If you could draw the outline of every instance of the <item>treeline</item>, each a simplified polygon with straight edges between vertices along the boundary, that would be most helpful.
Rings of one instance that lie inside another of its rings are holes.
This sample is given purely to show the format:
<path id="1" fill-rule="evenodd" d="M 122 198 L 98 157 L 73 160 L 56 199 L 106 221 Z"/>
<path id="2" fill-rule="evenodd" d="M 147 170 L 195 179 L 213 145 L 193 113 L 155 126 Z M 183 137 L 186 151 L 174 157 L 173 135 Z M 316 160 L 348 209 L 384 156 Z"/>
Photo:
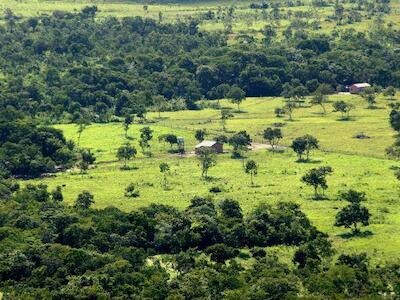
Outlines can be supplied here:
<path id="1" fill-rule="evenodd" d="M 0 83 L 0 108 L 11 106 L 26 113 L 49 122 L 62 121 L 77 121 L 84 110 L 89 110 L 92 121 L 103 122 L 111 121 L 113 115 L 121 116 L 132 113 L 140 116 L 160 102 L 167 109 L 197 108 L 195 101 L 201 99 L 214 99 L 226 97 L 231 89 L 239 87 L 248 96 L 276 96 L 282 94 L 285 85 L 304 87 L 305 93 L 312 93 L 322 84 L 327 84 L 336 89 L 342 89 L 344 85 L 359 81 L 365 81 L 382 86 L 399 86 L 400 78 L 399 65 L 392 62 L 399 61 L 400 54 L 386 45 L 399 43 L 395 29 L 382 27 L 379 37 L 349 30 L 330 36 L 307 36 L 297 35 L 296 28 L 281 41 L 276 41 L 272 30 L 264 30 L 266 44 L 255 43 L 227 46 L 227 36 L 221 32 L 212 33 L 200 32 L 195 19 L 174 24 L 166 24 L 138 17 L 120 19 L 109 17 L 102 20 L 95 20 L 97 7 L 88 7 L 76 13 L 61 12 L 20 20 L 9 10 L 5 16 L 5 24 L 0 27 L 0 69 L 4 78 Z"/>
<path id="2" fill-rule="evenodd" d="M 6 178 L 10 176 L 36 177 L 44 173 L 49 173 L 72 166 L 76 156 L 74 143 L 65 139 L 61 130 L 49 127 L 38 126 L 36 122 L 30 119 L 25 118 L 22 113 L 9 107 L 4 109 L 0 113 L 0 178 Z"/>
<path id="3" fill-rule="evenodd" d="M 73 207 L 64 205 L 61 187 L 49 192 L 44 185 L 28 185 L 22 188 L 10 181 L 0 183 L 4 193 L 8 188 L 8 196 L 2 193 L 0 204 L 0 289 L 8 299 L 87 299 L 91 298 L 190 299 L 202 297 L 217 299 L 283 299 L 300 297 L 323 298 L 364 298 L 368 295 L 375 297 L 386 294 L 394 297 L 399 294 L 400 278 L 398 265 L 375 267 L 369 265 L 369 261 L 365 254 L 339 255 L 338 259 L 333 259 L 334 250 L 324 234 L 317 231 L 295 203 L 260 204 L 245 216 L 235 200 L 224 200 L 218 203 L 207 198 L 194 197 L 187 208 L 181 211 L 169 206 L 153 204 L 133 212 L 123 212 L 113 207 L 97 210 L 89 208 L 95 200 L 89 192 L 80 193 Z M 292 246 L 296 248 L 291 263 L 286 265 L 269 247 L 275 245 Z"/>

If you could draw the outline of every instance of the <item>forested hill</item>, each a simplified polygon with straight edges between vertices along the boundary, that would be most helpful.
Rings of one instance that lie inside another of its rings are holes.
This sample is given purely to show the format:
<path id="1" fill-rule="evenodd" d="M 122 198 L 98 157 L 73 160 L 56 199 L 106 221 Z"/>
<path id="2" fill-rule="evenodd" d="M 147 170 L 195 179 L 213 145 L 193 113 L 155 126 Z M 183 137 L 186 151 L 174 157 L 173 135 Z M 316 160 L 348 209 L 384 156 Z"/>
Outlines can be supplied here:
<path id="1" fill-rule="evenodd" d="M 102 20 L 96 20 L 97 7 L 87 7 L 80 12 L 74 13 L 61 12 L 20 20 L 10 12 L 5 16 L 6 23 L 0 27 L 0 68 L 3 78 L 0 83 L 0 108 L 12 106 L 29 114 L 52 121 L 75 121 L 84 107 L 98 121 L 108 121 L 112 114 L 121 115 L 128 113 L 143 114 L 161 96 L 168 101 L 170 109 L 195 108 L 195 101 L 202 98 L 214 99 L 223 97 L 235 84 L 244 90 L 247 96 L 275 96 L 294 88 L 301 94 L 313 93 L 321 83 L 327 84 L 336 89 L 356 81 L 367 81 L 380 86 L 400 86 L 400 51 L 395 51 L 400 35 L 393 28 L 383 25 L 366 34 L 346 29 L 332 36 L 313 35 L 308 37 L 294 34 L 292 38 L 272 40 L 266 39 L 263 43 L 251 42 L 227 46 L 227 36 L 220 32 L 212 33 L 200 32 L 196 20 L 166 24 L 138 17 L 120 19 L 109 17 Z"/>

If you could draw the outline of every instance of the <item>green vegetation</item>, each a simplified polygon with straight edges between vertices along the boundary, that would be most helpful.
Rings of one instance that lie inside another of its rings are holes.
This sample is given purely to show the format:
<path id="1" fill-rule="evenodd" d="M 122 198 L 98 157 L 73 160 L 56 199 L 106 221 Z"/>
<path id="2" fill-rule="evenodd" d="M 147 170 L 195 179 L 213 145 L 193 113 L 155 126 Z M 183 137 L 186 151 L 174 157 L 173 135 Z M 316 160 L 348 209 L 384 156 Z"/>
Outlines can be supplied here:
<path id="1" fill-rule="evenodd" d="M 11 299 L 312 299 L 374 299 L 380 297 L 397 299 L 400 294 L 400 276 L 398 252 L 400 248 L 399 162 L 400 156 L 400 69 L 399 0 L 292 0 L 207 2 L 182 0 L 170 5 L 163 0 L 149 3 L 128 1 L 23 1 L 3 0 L 0 6 L 0 85 L 0 298 Z"/>

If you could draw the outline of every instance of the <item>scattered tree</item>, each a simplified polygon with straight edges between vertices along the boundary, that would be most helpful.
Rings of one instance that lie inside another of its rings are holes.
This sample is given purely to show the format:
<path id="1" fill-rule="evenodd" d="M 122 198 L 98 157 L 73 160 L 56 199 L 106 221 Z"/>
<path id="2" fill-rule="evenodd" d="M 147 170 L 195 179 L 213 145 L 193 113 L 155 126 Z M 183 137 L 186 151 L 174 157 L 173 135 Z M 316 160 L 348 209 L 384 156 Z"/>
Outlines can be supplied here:
<path id="1" fill-rule="evenodd" d="M 231 100 L 231 102 L 237 105 L 238 111 L 240 111 L 240 105 L 245 99 L 246 94 L 245 93 L 240 87 L 234 86 L 233 85 L 227 94 L 227 98 Z"/>
<path id="2" fill-rule="evenodd" d="M 368 87 L 363 90 L 360 95 L 368 104 L 368 108 L 370 109 L 375 107 L 376 101 L 376 96 L 374 88 L 370 87 Z"/>
<path id="3" fill-rule="evenodd" d="M 123 160 L 124 162 L 124 166 L 121 168 L 124 169 L 128 169 L 127 164 L 127 162 L 136 156 L 137 152 L 136 148 L 129 143 L 127 142 L 118 148 L 116 156 L 117 156 L 118 160 Z"/>
<path id="4" fill-rule="evenodd" d="M 170 169 L 169 165 L 166 163 L 164 162 L 159 165 L 160 171 L 163 175 L 164 181 L 164 189 L 167 189 L 168 184 L 167 179 L 167 174 L 169 173 Z"/>
<path id="5" fill-rule="evenodd" d="M 245 173 L 249 174 L 251 179 L 251 183 L 252 187 L 254 185 L 253 178 L 253 177 L 257 175 L 258 167 L 255 161 L 253 160 L 248 160 L 245 165 Z"/>
<path id="6" fill-rule="evenodd" d="M 78 132 L 78 140 L 77 144 L 79 148 L 82 133 L 83 133 L 87 126 L 88 126 L 91 124 L 89 116 L 87 112 L 86 111 L 82 111 L 79 115 L 78 120 L 77 118 L 76 124 L 78 127 L 77 134 Z"/>
<path id="7" fill-rule="evenodd" d="M 360 232 L 359 225 L 364 226 L 368 226 L 369 224 L 370 213 L 366 207 L 361 206 L 361 202 L 366 200 L 365 193 L 352 190 L 348 191 L 340 194 L 340 198 L 351 203 L 336 214 L 336 221 L 334 225 L 339 227 L 342 226 L 346 228 L 352 228 L 352 232 L 356 234 Z"/>
<path id="8" fill-rule="evenodd" d="M 322 94 L 322 93 L 317 91 L 314 95 L 311 100 L 311 104 L 316 105 L 317 105 L 321 106 L 322 110 L 322 114 L 324 115 L 326 114 L 326 110 L 325 105 L 327 103 L 328 99 L 326 95 Z"/>
<path id="9" fill-rule="evenodd" d="M 386 88 L 383 93 L 385 95 L 383 96 L 389 97 L 390 100 L 394 100 L 393 99 L 396 94 L 396 89 L 392 86 L 390 86 Z"/>
<path id="10" fill-rule="evenodd" d="M 353 108 L 354 110 L 354 105 L 352 104 L 347 103 L 343 101 L 337 101 L 333 103 L 334 112 L 341 112 L 341 120 L 349 120 L 350 118 L 350 112 Z M 346 117 L 345 115 L 346 113 Z"/>
<path id="11" fill-rule="evenodd" d="M 125 197 L 134 198 L 141 196 L 135 184 L 133 183 L 131 183 L 126 187 L 125 192 Z"/>
<path id="12" fill-rule="evenodd" d="M 198 155 L 199 165 L 202 171 L 201 177 L 206 178 L 208 177 L 208 170 L 212 167 L 216 165 L 216 155 L 214 149 L 204 147 L 199 150 Z"/>
<path id="13" fill-rule="evenodd" d="M 319 144 L 318 139 L 308 134 L 301 137 L 296 138 L 292 143 L 291 147 L 297 155 L 300 162 L 302 160 L 302 156 L 305 152 L 306 156 L 306 161 L 310 160 L 309 159 L 309 155 L 311 150 L 315 149 L 319 149 Z"/>
<path id="14" fill-rule="evenodd" d="M 198 142 L 202 142 L 204 139 L 206 134 L 206 130 L 204 129 L 200 129 L 196 130 L 195 134 L 195 138 Z"/>
<path id="15" fill-rule="evenodd" d="M 279 118 L 281 118 L 285 113 L 285 109 L 283 108 L 278 107 L 276 108 L 275 108 L 274 112 L 276 117 Z"/>
<path id="16" fill-rule="evenodd" d="M 142 127 L 144 128 L 140 129 L 141 134 L 140 135 L 140 139 L 139 144 L 141 148 L 143 153 L 145 153 L 145 149 L 150 148 L 150 146 L 149 141 L 152 140 L 153 136 L 153 130 L 149 127 Z"/>
<path id="17" fill-rule="evenodd" d="M 241 157 L 242 157 L 241 151 L 246 151 L 248 146 L 251 145 L 252 140 L 251 139 L 249 134 L 245 131 L 241 131 L 236 133 L 228 140 L 229 144 L 233 147 L 233 151 L 232 155 L 234 158 Z"/>
<path id="18" fill-rule="evenodd" d="M 133 122 L 134 119 L 133 118 L 131 115 L 127 115 L 124 119 L 123 126 L 125 134 L 125 138 L 128 138 L 128 131 L 130 126 Z"/>
<path id="19" fill-rule="evenodd" d="M 323 167 L 310 169 L 301 179 L 301 181 L 313 187 L 314 187 L 314 197 L 315 199 L 319 199 L 321 197 L 318 191 L 319 186 L 323 191 L 327 189 L 328 187 L 326 180 L 326 176 L 331 174 L 333 171 L 331 167 L 327 166 Z"/>
<path id="20" fill-rule="evenodd" d="M 268 128 L 264 130 L 263 134 L 263 138 L 268 141 L 272 148 L 272 150 L 274 150 L 276 145 L 278 145 L 279 141 L 283 138 L 282 132 L 280 128 L 272 128 L 268 127 Z"/>
<path id="21" fill-rule="evenodd" d="M 229 109 L 221 109 L 221 123 L 223 131 L 226 131 L 226 122 L 228 119 L 233 117 L 233 115 L 230 111 Z"/>

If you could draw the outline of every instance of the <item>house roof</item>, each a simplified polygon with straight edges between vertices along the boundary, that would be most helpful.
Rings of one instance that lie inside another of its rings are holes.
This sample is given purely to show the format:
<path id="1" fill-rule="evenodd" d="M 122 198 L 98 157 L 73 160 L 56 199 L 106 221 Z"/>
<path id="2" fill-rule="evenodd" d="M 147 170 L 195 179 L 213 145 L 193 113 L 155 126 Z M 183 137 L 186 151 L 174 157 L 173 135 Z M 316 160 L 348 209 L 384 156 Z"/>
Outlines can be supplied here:
<path id="1" fill-rule="evenodd" d="M 372 86 L 368 83 L 356 83 L 352 85 L 356 87 L 359 88 L 368 87 Z"/>
<path id="2" fill-rule="evenodd" d="M 195 148 L 208 147 L 210 147 L 218 143 L 215 141 L 209 141 L 205 140 L 195 146 Z"/>

